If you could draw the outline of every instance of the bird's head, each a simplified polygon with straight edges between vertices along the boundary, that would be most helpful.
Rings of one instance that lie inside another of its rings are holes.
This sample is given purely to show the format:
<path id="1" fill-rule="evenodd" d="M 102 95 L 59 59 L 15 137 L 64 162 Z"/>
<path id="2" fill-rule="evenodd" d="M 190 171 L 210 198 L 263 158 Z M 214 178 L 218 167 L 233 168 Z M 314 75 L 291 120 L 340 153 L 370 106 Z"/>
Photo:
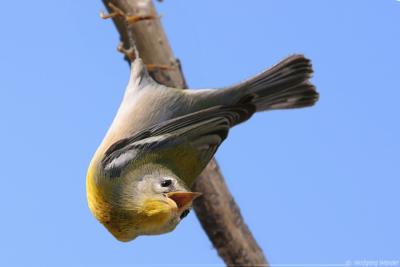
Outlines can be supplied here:
<path id="1" fill-rule="evenodd" d="M 181 220 L 188 214 L 194 199 L 202 194 L 195 192 L 190 192 L 183 182 L 177 176 L 170 172 L 159 167 L 151 166 L 140 171 L 136 171 L 124 174 L 119 177 L 111 178 L 97 176 L 89 170 L 87 180 L 87 191 L 89 206 L 92 212 L 95 216 L 118 240 L 126 242 L 132 240 L 140 235 L 153 235 L 166 233 L 174 230 Z"/>

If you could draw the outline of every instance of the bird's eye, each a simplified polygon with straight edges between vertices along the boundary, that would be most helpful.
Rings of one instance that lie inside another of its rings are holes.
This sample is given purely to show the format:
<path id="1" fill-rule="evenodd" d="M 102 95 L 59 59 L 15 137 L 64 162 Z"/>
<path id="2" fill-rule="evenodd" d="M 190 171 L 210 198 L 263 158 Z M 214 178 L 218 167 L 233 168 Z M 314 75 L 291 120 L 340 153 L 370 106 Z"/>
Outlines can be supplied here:
<path id="1" fill-rule="evenodd" d="M 162 188 L 163 187 L 167 187 L 171 185 L 172 184 L 172 180 L 170 179 L 165 179 L 167 180 L 163 180 L 161 183 Z"/>

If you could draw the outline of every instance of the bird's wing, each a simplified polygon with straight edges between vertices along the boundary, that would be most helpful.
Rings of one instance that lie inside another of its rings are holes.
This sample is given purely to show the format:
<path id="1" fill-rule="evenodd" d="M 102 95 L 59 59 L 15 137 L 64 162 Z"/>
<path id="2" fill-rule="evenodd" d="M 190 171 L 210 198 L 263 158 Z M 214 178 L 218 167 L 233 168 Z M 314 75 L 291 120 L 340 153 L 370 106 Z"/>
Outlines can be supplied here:
<path id="1" fill-rule="evenodd" d="M 255 112 L 255 107 L 247 100 L 233 106 L 218 106 L 210 108 L 179 117 L 154 125 L 127 138 L 121 139 L 109 147 L 102 160 L 103 169 L 106 175 L 111 178 L 120 176 L 127 169 L 135 168 L 144 161 L 150 160 L 154 163 L 165 164 L 190 185 L 187 180 L 194 180 L 200 173 L 215 153 L 218 147 L 227 136 L 230 127 L 248 119 Z"/>

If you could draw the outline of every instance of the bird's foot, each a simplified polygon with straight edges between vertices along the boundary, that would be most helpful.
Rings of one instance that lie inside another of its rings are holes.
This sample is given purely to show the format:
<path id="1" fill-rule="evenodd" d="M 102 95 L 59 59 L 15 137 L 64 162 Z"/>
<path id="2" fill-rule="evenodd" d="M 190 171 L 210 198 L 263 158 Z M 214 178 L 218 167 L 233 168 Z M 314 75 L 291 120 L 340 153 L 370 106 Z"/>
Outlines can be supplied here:
<path id="1" fill-rule="evenodd" d="M 118 46 L 117 49 L 119 52 L 123 54 L 131 61 L 135 60 L 136 56 L 134 48 L 132 47 L 128 49 L 124 48 L 122 41 Z M 158 70 L 173 70 L 174 68 L 175 67 L 171 65 L 157 64 L 146 64 L 147 69 L 150 73 L 151 72 Z"/>
<path id="2" fill-rule="evenodd" d="M 170 65 L 156 64 L 146 64 L 147 69 L 150 73 L 151 72 L 158 70 L 173 70 L 174 68 L 175 67 Z"/>
<path id="3" fill-rule="evenodd" d="M 120 16 L 124 18 L 128 24 L 133 24 L 140 21 L 147 20 L 151 20 L 158 19 L 162 16 L 150 15 L 128 15 L 121 9 L 116 6 L 110 2 L 109 1 L 108 5 L 111 11 L 109 14 L 105 14 L 104 12 L 100 12 L 100 17 L 104 19 L 114 18 L 115 17 Z"/>
<path id="4" fill-rule="evenodd" d="M 128 49 L 125 48 L 122 42 L 118 45 L 117 50 L 117 51 L 125 55 L 129 60 L 130 61 L 134 61 L 137 56 L 133 47 L 131 47 Z"/>

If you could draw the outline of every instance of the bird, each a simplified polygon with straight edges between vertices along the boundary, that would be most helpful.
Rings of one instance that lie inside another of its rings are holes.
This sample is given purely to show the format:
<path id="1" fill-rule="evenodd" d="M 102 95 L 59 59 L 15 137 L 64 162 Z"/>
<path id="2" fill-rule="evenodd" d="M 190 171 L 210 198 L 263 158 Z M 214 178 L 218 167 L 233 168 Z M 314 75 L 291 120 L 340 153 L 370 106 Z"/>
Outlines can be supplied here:
<path id="1" fill-rule="evenodd" d="M 86 179 L 86 186 L 88 206 L 96 219 L 119 241 L 127 242 L 143 235 L 158 235 L 173 231 L 191 209 L 193 202 L 202 192 L 191 192 L 191 186 L 212 158 L 221 144 L 226 139 L 231 128 L 249 119 L 254 113 L 263 111 L 309 107 L 315 104 L 320 97 L 310 80 L 313 73 L 311 61 L 301 54 L 294 54 L 254 76 L 248 79 L 231 86 L 215 89 L 183 89 L 168 87 L 158 83 L 150 76 L 142 59 L 138 57 L 131 62 L 130 78 L 118 110 L 111 125 L 89 164 Z"/>

